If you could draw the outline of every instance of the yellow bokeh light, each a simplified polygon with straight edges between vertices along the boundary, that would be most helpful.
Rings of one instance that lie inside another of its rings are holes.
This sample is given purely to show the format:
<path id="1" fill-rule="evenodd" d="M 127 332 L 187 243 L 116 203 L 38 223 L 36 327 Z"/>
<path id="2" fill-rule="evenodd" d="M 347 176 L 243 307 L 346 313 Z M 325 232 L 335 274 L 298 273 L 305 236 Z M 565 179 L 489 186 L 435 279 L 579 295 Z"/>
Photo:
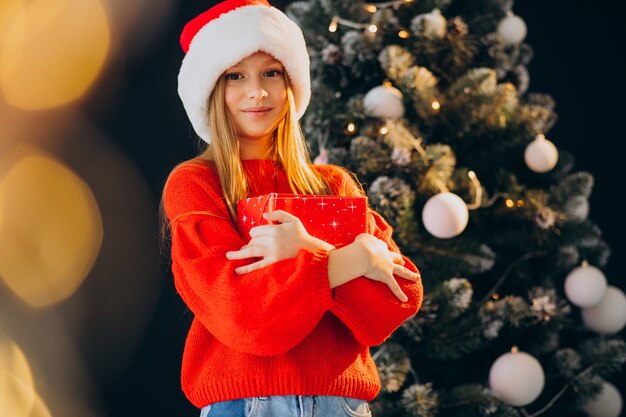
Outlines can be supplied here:
<path id="1" fill-rule="evenodd" d="M 373 24 L 369 26 L 368 29 L 371 33 L 376 33 L 377 31 L 377 26 Z"/>
<path id="2" fill-rule="evenodd" d="M 26 357 L 20 348 L 13 342 L 7 338 L 0 336 L 0 416 L 30 416 L 36 402 L 36 394 L 33 381 L 32 373 Z"/>
<path id="3" fill-rule="evenodd" d="M 64 105 L 81 98 L 93 84 L 103 67 L 110 45 L 110 29 L 105 11 L 99 0 L 33 0 L 25 3 L 4 35 L 0 59 L 0 86 L 8 103 L 14 107 L 26 110 L 48 109 Z"/>
<path id="4" fill-rule="evenodd" d="M 523 207 L 525 204 L 524 200 L 520 200 L 522 199 L 518 200 L 517 201 L 517 206 L 519 207 Z"/>
<path id="5" fill-rule="evenodd" d="M 90 271 L 99 251 L 103 233 L 100 213 L 94 197 L 87 185 L 73 172 L 59 162 L 41 153 L 26 156 L 15 163 L 0 182 L 0 276 L 14 293 L 33 307 L 44 307 L 58 302 L 72 295 Z"/>
<path id="6" fill-rule="evenodd" d="M 437 101 L 433 101 L 431 107 L 435 110 L 439 110 L 441 106 L 439 102 Z"/>
<path id="7" fill-rule="evenodd" d="M 509 208 L 513 208 L 515 206 L 515 202 L 511 199 L 506 199 L 505 201 L 505 205 Z"/>
<path id="8" fill-rule="evenodd" d="M 403 39 L 407 39 L 409 36 L 409 32 L 405 30 L 402 30 L 398 32 L 398 36 Z"/>
<path id="9" fill-rule="evenodd" d="M 383 135 L 386 135 L 388 132 L 389 131 L 387 127 L 385 126 L 384 126 L 380 129 L 380 133 Z"/>
<path id="10" fill-rule="evenodd" d="M 376 5 L 372 4 L 368 4 L 366 7 L 366 10 L 371 13 L 375 13 L 377 10 L 377 9 Z"/>
<path id="11" fill-rule="evenodd" d="M 351 122 L 347 125 L 347 130 L 350 134 L 351 133 L 355 132 L 356 128 L 355 124 Z"/>
<path id="12" fill-rule="evenodd" d="M 2 0 L 0 3 L 0 46 L 1 48 L 3 38 L 6 31 L 14 21 L 16 17 L 21 9 L 23 5 L 21 0 Z"/>

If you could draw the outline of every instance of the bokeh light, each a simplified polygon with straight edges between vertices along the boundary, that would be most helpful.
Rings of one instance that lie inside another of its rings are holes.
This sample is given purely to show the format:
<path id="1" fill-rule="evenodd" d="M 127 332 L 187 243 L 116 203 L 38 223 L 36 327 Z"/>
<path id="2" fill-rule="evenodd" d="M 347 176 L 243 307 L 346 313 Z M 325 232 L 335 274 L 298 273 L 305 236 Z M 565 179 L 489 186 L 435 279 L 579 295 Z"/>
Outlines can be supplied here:
<path id="1" fill-rule="evenodd" d="M 5 29 L 0 45 L 0 86 L 6 101 L 14 107 L 26 110 L 48 109 L 68 104 L 82 97 L 93 84 L 103 68 L 110 46 L 110 29 L 106 13 L 99 0 L 33 0 L 22 5 L 16 13 L 16 6 L 1 6 L 7 10 L 3 25 Z"/>
<path id="2" fill-rule="evenodd" d="M 33 152 L 20 159 L 9 169 L 0 181 L 0 277 L 16 295 L 33 307 L 44 307 L 65 299 L 74 293 L 90 271 L 99 251 L 103 234 L 101 218 L 95 198 L 85 183 L 73 172 L 61 163 L 42 152 Z"/>
<path id="3" fill-rule="evenodd" d="M 19 347 L 12 341 L 7 338 L 0 335 L 0 415 L 5 416 L 25 417 L 30 415 L 35 405 L 37 395 L 35 391 L 32 375 L 27 359 Z"/>

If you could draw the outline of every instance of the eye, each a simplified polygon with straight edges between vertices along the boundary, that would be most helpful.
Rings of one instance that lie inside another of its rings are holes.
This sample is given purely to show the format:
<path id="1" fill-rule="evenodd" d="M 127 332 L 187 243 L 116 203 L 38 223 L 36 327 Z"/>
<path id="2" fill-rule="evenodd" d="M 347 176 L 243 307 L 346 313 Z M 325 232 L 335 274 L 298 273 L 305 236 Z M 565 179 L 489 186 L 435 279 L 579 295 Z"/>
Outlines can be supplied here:
<path id="1" fill-rule="evenodd" d="M 265 74 L 266 77 L 277 77 L 282 75 L 282 70 L 278 69 L 273 69 L 266 71 Z"/>
<path id="2" fill-rule="evenodd" d="M 224 75 L 226 81 L 234 81 L 238 80 L 242 78 L 242 75 L 239 73 L 228 73 Z"/>

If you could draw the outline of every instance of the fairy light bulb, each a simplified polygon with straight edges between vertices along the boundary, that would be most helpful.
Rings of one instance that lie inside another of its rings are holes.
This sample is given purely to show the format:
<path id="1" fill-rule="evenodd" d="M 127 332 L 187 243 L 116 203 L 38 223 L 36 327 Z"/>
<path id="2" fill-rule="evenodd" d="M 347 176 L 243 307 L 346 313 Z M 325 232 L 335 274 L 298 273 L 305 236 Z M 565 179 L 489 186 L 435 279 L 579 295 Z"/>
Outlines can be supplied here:
<path id="1" fill-rule="evenodd" d="M 354 133 L 356 129 L 356 125 L 354 123 L 350 122 L 347 126 L 348 127 L 346 129 L 348 133 Z"/>
<path id="2" fill-rule="evenodd" d="M 373 24 L 371 24 L 368 28 L 369 32 L 374 33 L 378 32 L 377 31 L 377 26 Z"/>
<path id="3" fill-rule="evenodd" d="M 515 202 L 511 199 L 507 199 L 505 202 L 505 205 L 509 208 L 513 208 L 515 206 Z"/>
<path id="4" fill-rule="evenodd" d="M 409 36 L 409 32 L 404 30 L 402 30 L 398 32 L 398 37 L 402 38 L 403 39 L 407 39 Z"/>
<path id="5" fill-rule="evenodd" d="M 374 4 L 369 4 L 366 6 L 366 10 L 371 13 L 375 13 L 378 9 L 377 8 Z"/>
<path id="6" fill-rule="evenodd" d="M 435 100 L 434 102 L 433 100 L 431 107 L 432 105 L 433 110 L 439 110 L 441 106 L 439 102 Z"/>
<path id="7" fill-rule="evenodd" d="M 385 126 L 384 126 L 380 129 L 380 133 L 383 135 L 386 135 L 388 132 L 388 128 Z"/>
<path id="8" fill-rule="evenodd" d="M 338 22 L 336 17 L 334 17 L 329 26 L 328 30 L 333 33 L 337 31 Z"/>

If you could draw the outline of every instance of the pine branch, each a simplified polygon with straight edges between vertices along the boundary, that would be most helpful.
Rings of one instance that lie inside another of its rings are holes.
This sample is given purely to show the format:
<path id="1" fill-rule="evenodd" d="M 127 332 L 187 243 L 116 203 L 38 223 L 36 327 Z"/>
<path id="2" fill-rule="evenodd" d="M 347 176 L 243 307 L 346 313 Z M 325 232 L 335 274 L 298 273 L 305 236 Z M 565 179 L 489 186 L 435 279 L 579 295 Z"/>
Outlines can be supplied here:
<path id="1" fill-rule="evenodd" d="M 566 384 L 543 408 L 532 414 L 528 415 L 525 410 L 522 409 L 524 413 L 525 417 L 536 417 L 544 413 L 550 409 L 556 402 L 559 398 L 563 396 L 568 389 L 580 378 L 587 375 L 593 370 L 593 366 L 590 366 L 584 370 Z"/>
<path id="2" fill-rule="evenodd" d="M 542 251 L 537 252 L 533 252 L 525 254 L 509 266 L 498 280 L 492 289 L 486 293 L 485 297 L 480 301 L 483 303 L 487 302 L 492 295 L 503 285 L 511 271 L 517 266 L 521 263 L 527 260 L 535 257 L 544 256 L 549 253 Z"/>

